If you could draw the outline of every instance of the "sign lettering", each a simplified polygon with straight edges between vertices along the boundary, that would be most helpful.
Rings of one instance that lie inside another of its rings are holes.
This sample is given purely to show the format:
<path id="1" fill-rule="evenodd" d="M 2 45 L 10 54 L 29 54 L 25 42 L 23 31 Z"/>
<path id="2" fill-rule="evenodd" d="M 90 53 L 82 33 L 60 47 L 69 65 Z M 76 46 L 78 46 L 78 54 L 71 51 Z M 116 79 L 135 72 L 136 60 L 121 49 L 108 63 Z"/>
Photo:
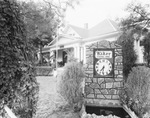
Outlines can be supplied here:
<path id="1" fill-rule="evenodd" d="M 95 58 L 112 58 L 112 51 L 96 51 L 95 54 Z"/>

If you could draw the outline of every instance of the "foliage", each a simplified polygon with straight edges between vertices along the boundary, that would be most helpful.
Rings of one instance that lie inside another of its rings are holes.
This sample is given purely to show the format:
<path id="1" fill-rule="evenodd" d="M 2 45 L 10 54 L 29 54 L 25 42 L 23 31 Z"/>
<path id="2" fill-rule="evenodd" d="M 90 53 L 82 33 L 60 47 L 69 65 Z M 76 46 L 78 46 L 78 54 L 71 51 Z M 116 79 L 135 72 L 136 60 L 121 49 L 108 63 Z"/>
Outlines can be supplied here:
<path id="1" fill-rule="evenodd" d="M 124 74 L 126 79 L 128 75 L 128 74 L 133 66 L 134 66 L 136 59 L 137 58 L 133 48 L 134 46 L 134 41 L 137 41 L 141 39 L 141 37 L 146 36 L 147 38 L 147 27 L 149 27 L 149 22 L 150 18 L 149 13 L 149 5 L 143 5 L 139 3 L 130 3 L 125 10 L 129 12 L 129 16 L 124 19 L 121 20 L 121 25 L 123 32 L 121 36 L 118 40 L 119 40 L 119 44 L 123 46 L 124 65 Z M 143 43 L 144 49 L 145 47 L 144 52 L 145 58 L 148 62 L 149 61 L 149 57 L 148 54 L 149 54 L 148 49 L 148 45 L 146 40 L 143 41 L 147 43 Z M 147 47 L 147 51 L 146 49 Z"/>
<path id="2" fill-rule="evenodd" d="M 61 0 L 52 1 L 46 0 L 42 0 L 47 4 L 48 4 L 49 7 L 52 8 L 55 13 L 58 17 L 64 18 L 66 10 L 68 9 L 68 7 L 74 8 L 76 4 L 79 4 L 81 0 L 63 0 L 59 1 Z"/>
<path id="3" fill-rule="evenodd" d="M 35 71 L 34 73 L 35 69 L 32 67 L 28 67 L 26 71 L 22 72 L 21 82 L 18 85 L 15 93 L 16 95 L 16 99 L 14 99 L 14 101 L 12 105 L 12 107 L 16 113 L 16 114 L 22 118 L 32 118 L 34 114 L 35 116 L 37 106 L 38 96 L 38 86 L 35 76 Z"/>
<path id="4" fill-rule="evenodd" d="M 144 57 L 147 63 L 147 66 L 150 66 L 150 39 L 149 41 L 150 37 L 150 34 L 149 31 L 141 42 L 141 46 L 142 44 L 144 48 Z"/>
<path id="5" fill-rule="evenodd" d="M 140 117 L 144 116 L 142 115 L 144 114 L 150 110 L 150 101 L 149 103 L 150 97 L 150 78 L 149 80 L 150 76 L 150 69 L 144 66 L 136 66 L 138 67 L 133 67 L 131 72 L 128 77 L 127 82 L 125 84 L 125 95 L 122 95 L 121 100 L 124 103 L 122 104 L 127 104 L 129 108 L 130 108 L 135 111 L 136 114 Z"/>
<path id="6" fill-rule="evenodd" d="M 30 44 L 33 48 L 33 53 L 35 56 L 38 51 L 40 56 L 39 61 L 40 65 L 41 64 L 43 59 L 42 54 L 42 48 L 46 45 L 48 45 L 55 37 L 56 39 L 57 31 L 62 24 L 64 16 L 64 14 L 68 6 L 74 7 L 74 3 L 78 3 L 78 0 L 74 0 L 60 1 L 58 2 L 59 4 L 54 3 L 57 1 L 52 1 L 42 0 L 44 1 L 40 3 L 38 2 L 34 2 L 33 0 L 26 2 L 25 2 L 20 2 L 20 6 L 22 6 L 22 7 L 21 11 L 24 18 L 25 19 L 23 19 L 26 26 L 26 33 L 28 40 Z M 64 12 L 61 12 L 62 11 Z"/>
<path id="7" fill-rule="evenodd" d="M 74 52 L 72 51 L 67 51 L 67 56 L 68 62 L 76 62 L 77 60 L 78 59 L 74 57 Z"/>
<path id="8" fill-rule="evenodd" d="M 144 4 L 133 2 L 129 4 L 128 5 L 126 9 L 126 11 L 130 12 L 129 13 L 129 15 L 126 19 L 122 19 L 122 25 L 126 27 L 128 29 L 132 27 L 132 28 L 138 26 L 147 27 L 145 26 L 149 25 L 150 21 L 149 22 L 150 18 L 149 10 L 149 6 L 148 4 Z"/>
<path id="9" fill-rule="evenodd" d="M 134 41 L 133 34 L 133 30 L 129 30 L 127 31 L 123 31 L 122 35 L 120 36 L 116 42 L 120 45 L 122 46 L 123 60 L 123 72 L 125 79 L 129 76 L 128 75 L 132 68 L 135 64 L 137 56 L 136 55 L 134 48 Z"/>
<path id="10" fill-rule="evenodd" d="M 29 44 L 33 47 L 33 51 L 32 51 L 34 55 L 36 54 L 38 49 L 39 49 L 40 53 L 40 61 L 42 64 L 42 54 L 41 56 L 43 46 L 46 45 L 52 41 L 54 36 L 56 35 L 57 25 L 58 25 L 60 21 L 59 20 L 55 15 L 51 8 L 45 5 L 45 6 L 41 4 L 38 4 L 32 1 L 28 2 L 21 2 L 20 4 L 22 7 L 21 11 L 24 18 L 23 20 L 25 24 L 26 28 L 25 26 L 27 32 L 26 33 L 28 40 Z"/>
<path id="11" fill-rule="evenodd" d="M 76 62 L 70 62 L 66 64 L 62 73 L 60 76 L 60 79 L 59 92 L 66 101 L 68 104 L 68 106 L 76 112 L 76 111 L 80 111 L 81 110 L 82 102 L 83 104 L 83 99 L 82 92 L 83 88 L 82 84 L 84 75 L 83 71 L 82 66 L 80 63 Z"/>
<path id="12" fill-rule="evenodd" d="M 14 110 L 15 114 L 21 115 L 22 118 L 31 118 L 35 112 L 36 111 L 36 107 L 37 97 L 38 87 L 35 76 L 34 75 L 34 67 L 32 66 L 32 62 L 28 60 L 32 60 L 32 54 L 30 53 L 32 49 L 28 43 L 25 34 L 25 28 L 22 15 L 20 13 L 20 7 L 16 2 L 15 0 L 11 1 L 12 0 L 1 0 L 0 3 L 0 56 L 0 77 L 1 81 L 0 86 L 0 107 L 1 105 L 0 113 L 3 114 L 3 113 L 2 109 L 4 105 L 7 105 Z"/>
<path id="13" fill-rule="evenodd" d="M 148 39 L 149 35 L 148 31 L 150 24 L 150 6 L 148 4 L 144 4 L 133 2 L 135 3 L 131 3 L 127 6 L 126 10 L 129 12 L 129 16 L 121 21 L 121 25 L 123 28 L 123 29 L 127 31 L 128 30 L 132 29 L 134 31 L 134 35 L 137 41 L 138 40 L 142 40 L 143 36 L 144 37 L 144 41 L 142 41 L 142 44 L 144 48 L 144 55 L 145 59 L 147 62 L 147 66 L 149 66 L 150 60 L 149 48 L 150 44 L 148 43 L 149 41 Z"/>
<path id="14" fill-rule="evenodd" d="M 47 67 L 43 66 L 44 67 L 39 66 L 41 67 L 36 67 L 36 76 L 51 76 L 52 75 L 53 67 L 49 66 L 51 67 Z"/>

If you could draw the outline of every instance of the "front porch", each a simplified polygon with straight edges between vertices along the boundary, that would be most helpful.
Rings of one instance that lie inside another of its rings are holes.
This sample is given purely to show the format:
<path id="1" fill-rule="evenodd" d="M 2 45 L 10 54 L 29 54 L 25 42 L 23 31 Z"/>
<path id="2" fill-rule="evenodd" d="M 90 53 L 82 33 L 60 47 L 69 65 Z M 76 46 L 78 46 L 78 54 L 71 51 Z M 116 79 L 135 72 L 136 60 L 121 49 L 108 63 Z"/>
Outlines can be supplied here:
<path id="1" fill-rule="evenodd" d="M 51 60 L 54 60 L 51 62 L 56 64 L 56 67 L 63 67 L 69 60 L 69 58 L 74 58 L 74 48 L 64 48 L 62 49 L 52 50 L 52 53 L 55 55 L 52 57 L 55 57 Z"/>

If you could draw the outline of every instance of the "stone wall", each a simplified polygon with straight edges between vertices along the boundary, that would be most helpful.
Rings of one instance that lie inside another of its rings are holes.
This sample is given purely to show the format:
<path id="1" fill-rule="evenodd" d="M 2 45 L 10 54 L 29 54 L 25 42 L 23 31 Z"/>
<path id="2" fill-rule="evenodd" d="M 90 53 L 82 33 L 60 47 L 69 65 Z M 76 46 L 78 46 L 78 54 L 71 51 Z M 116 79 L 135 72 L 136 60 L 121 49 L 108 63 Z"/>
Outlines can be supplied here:
<path id="1" fill-rule="evenodd" d="M 123 62 L 122 53 L 122 47 L 112 42 L 109 42 L 105 40 L 102 41 L 98 42 L 92 44 L 86 45 L 86 63 L 85 70 L 86 74 L 85 83 L 85 90 L 86 104 L 106 106 L 112 106 L 112 105 L 116 106 L 120 106 L 119 95 L 124 85 L 123 76 L 123 65 L 122 60 Z M 114 49 L 114 78 L 94 78 L 93 75 L 93 49 L 97 49 L 95 48 L 109 48 Z"/>

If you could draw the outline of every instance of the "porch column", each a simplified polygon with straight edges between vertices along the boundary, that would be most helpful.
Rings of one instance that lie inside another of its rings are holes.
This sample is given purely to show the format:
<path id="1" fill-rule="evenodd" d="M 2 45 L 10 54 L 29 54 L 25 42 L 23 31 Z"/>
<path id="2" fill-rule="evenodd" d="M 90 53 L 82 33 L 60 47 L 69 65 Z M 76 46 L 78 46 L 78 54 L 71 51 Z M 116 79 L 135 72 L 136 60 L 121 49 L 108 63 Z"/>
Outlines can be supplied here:
<path id="1" fill-rule="evenodd" d="M 80 48 L 80 61 L 84 62 L 84 47 L 82 45 Z"/>
<path id="2" fill-rule="evenodd" d="M 83 63 L 86 64 L 86 48 L 84 44 L 83 49 Z"/>
<path id="3" fill-rule="evenodd" d="M 78 46 L 74 47 L 74 56 L 77 60 L 79 63 L 80 59 L 80 48 L 81 47 Z"/>

